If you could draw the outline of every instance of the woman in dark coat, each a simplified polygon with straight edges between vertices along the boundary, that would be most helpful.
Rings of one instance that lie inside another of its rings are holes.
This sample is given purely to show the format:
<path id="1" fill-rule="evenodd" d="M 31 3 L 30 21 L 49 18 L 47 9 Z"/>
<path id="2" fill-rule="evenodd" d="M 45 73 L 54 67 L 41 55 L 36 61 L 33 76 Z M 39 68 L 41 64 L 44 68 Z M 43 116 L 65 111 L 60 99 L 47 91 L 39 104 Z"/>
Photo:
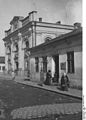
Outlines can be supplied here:
<path id="1" fill-rule="evenodd" d="M 64 73 L 61 78 L 61 88 L 64 92 L 64 90 L 68 91 L 69 83 L 69 79 L 67 75 L 65 74 L 67 73 Z"/>
<path id="2" fill-rule="evenodd" d="M 44 84 L 49 85 L 51 84 L 52 75 L 51 74 L 51 70 L 48 70 L 47 74 L 46 75 L 46 79 L 44 83 Z"/>

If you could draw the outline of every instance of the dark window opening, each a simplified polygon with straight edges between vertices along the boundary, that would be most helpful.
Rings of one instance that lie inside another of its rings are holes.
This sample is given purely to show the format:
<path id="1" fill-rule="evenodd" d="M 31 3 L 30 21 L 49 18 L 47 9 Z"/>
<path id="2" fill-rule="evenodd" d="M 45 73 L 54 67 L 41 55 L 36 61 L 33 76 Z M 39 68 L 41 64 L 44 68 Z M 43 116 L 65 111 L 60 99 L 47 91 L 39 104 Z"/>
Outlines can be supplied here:
<path id="1" fill-rule="evenodd" d="M 16 64 L 16 70 L 18 70 L 19 65 L 17 61 Z"/>
<path id="2" fill-rule="evenodd" d="M 47 70 L 47 57 L 43 57 L 43 72 L 45 72 L 46 74 Z"/>
<path id="3" fill-rule="evenodd" d="M 36 72 L 39 72 L 39 58 L 37 57 L 36 56 L 35 61 Z"/>
<path id="4" fill-rule="evenodd" d="M 17 52 L 19 48 L 18 47 L 18 43 L 16 46 L 16 50 Z"/>
<path id="5" fill-rule="evenodd" d="M 30 42 L 26 41 L 26 48 L 29 48 L 29 43 Z"/>
<path id="6" fill-rule="evenodd" d="M 5 66 L 3 66 L 2 68 L 3 72 L 5 70 Z"/>
<path id="7" fill-rule="evenodd" d="M 68 67 L 68 73 L 74 73 L 74 52 L 72 51 L 73 52 L 68 52 L 67 55 Z"/>

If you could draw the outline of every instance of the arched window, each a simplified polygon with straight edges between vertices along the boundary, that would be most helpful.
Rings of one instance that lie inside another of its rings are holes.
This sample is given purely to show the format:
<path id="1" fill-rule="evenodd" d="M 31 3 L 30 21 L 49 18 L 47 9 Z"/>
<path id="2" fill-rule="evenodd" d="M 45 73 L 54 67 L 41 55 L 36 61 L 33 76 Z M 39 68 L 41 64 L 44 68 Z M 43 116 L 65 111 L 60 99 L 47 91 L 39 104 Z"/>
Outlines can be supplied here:
<path id="1" fill-rule="evenodd" d="M 51 40 L 52 38 L 51 37 L 47 37 L 46 39 L 45 37 L 45 42 L 47 42 Z"/>

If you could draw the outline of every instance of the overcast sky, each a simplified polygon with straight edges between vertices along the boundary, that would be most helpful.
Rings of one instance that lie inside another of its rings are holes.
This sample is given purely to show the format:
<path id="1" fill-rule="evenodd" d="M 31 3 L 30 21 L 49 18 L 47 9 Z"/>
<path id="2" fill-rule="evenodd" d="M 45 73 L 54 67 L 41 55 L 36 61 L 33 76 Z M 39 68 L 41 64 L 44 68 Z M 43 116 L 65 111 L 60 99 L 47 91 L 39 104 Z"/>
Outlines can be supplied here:
<path id="1" fill-rule="evenodd" d="M 2 40 L 4 37 L 4 31 L 9 29 L 10 28 L 10 24 L 9 24 L 10 22 L 14 16 L 22 16 L 26 17 L 28 14 L 30 12 L 34 10 L 38 11 L 38 18 L 41 17 L 44 19 L 42 20 L 48 22 L 52 22 L 54 23 L 60 20 L 61 22 L 61 23 L 65 24 L 69 24 L 73 25 L 73 23 L 77 22 L 81 22 L 82 24 L 82 0 L 0 0 L 0 55 L 4 55 L 4 46 Z"/>

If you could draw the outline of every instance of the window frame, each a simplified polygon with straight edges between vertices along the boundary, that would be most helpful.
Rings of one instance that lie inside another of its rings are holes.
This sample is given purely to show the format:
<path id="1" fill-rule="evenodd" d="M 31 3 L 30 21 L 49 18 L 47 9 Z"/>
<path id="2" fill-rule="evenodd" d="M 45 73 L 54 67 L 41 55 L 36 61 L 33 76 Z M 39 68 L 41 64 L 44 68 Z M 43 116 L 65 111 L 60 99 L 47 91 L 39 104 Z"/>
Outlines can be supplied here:
<path id="1" fill-rule="evenodd" d="M 43 72 L 46 73 L 47 71 L 47 56 L 43 57 Z"/>
<path id="2" fill-rule="evenodd" d="M 71 52 L 67 52 L 67 60 L 68 70 L 67 68 L 68 73 L 72 74 L 75 73 L 74 64 L 74 51 L 69 51 Z"/>
<path id="3" fill-rule="evenodd" d="M 35 70 L 38 74 L 39 70 L 39 58 L 37 57 L 35 57 Z"/>

